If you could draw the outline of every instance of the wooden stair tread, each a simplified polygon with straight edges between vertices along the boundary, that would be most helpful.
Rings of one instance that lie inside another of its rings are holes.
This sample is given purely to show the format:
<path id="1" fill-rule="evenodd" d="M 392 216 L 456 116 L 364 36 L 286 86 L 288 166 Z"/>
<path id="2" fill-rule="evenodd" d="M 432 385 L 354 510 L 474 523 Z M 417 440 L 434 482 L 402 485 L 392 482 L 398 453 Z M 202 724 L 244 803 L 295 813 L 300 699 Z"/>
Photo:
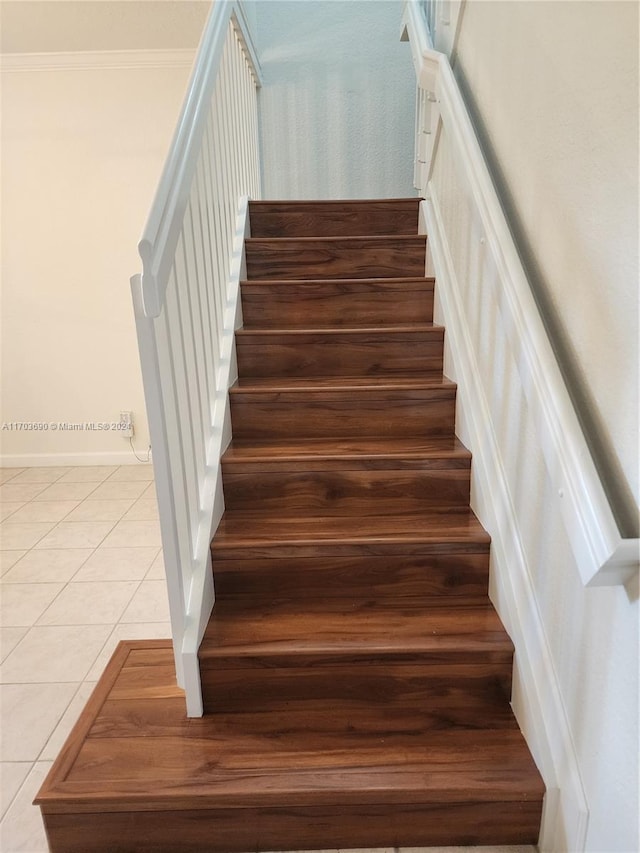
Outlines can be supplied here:
<path id="1" fill-rule="evenodd" d="M 395 376 L 315 377 L 311 378 L 289 377 L 257 377 L 239 378 L 229 390 L 230 394 L 270 393 L 331 392 L 340 392 L 351 395 L 356 391 L 401 392 L 427 390 L 455 390 L 457 384 L 435 372 L 417 377 L 411 376 Z"/>
<path id="2" fill-rule="evenodd" d="M 395 336 L 408 336 L 418 334 L 433 335 L 439 337 L 444 335 L 444 327 L 432 324 L 397 325 L 381 327 L 377 326 L 332 327 L 324 328 L 320 327 L 302 328 L 272 328 L 264 329 L 242 328 L 236 331 L 236 337 L 241 340 L 248 339 L 254 339 L 262 337 L 268 340 L 282 336 L 304 343 L 305 337 L 343 337 L 351 335 L 355 337 L 377 336 L 386 339 Z"/>
<path id="3" fill-rule="evenodd" d="M 346 235 L 304 236 L 258 237 L 249 237 L 244 240 L 247 248 L 265 247 L 274 248 L 284 247 L 288 244 L 296 244 L 302 247 L 335 243 L 354 247 L 366 245 L 383 246 L 387 243 L 392 242 L 402 245 L 423 245 L 427 239 L 426 235 L 410 234 L 396 234 L 390 233 L 379 235 Z"/>
<path id="4" fill-rule="evenodd" d="M 220 663 L 220 659 L 238 661 L 260 657 L 290 658 L 292 663 L 299 658 L 322 657 L 369 660 L 374 656 L 409 658 L 441 654 L 467 656 L 475 654 L 500 655 L 510 660 L 514 648 L 490 603 L 431 607 L 389 602 L 359 603 L 333 599 L 309 602 L 305 605 L 289 600 L 253 604 L 235 599 L 217 602 L 202 643 L 199 657 L 203 666 Z"/>
<path id="5" fill-rule="evenodd" d="M 456 509 L 440 513 L 435 512 L 412 515 L 378 515 L 354 517 L 340 516 L 285 518 L 276 513 L 248 513 L 225 512 L 212 543 L 213 554 L 236 549 L 277 546 L 291 547 L 310 546 L 364 546 L 372 548 L 394 545 L 409 548 L 413 545 L 455 546 L 484 545 L 490 543 L 490 538 L 471 511 Z"/>
<path id="6" fill-rule="evenodd" d="M 350 710 L 338 707 L 336 715 L 310 715 L 293 707 L 288 714 L 210 715 L 200 719 L 185 719 L 181 694 L 175 685 L 171 647 L 169 641 L 129 641 L 122 643 L 35 801 L 47 813 L 81 813 L 97 807 L 111 811 L 206 809 L 228 805 L 237 808 L 252 806 L 334 805 L 347 803 L 390 804 L 436 802 L 542 800 L 541 782 L 520 733 L 510 722 L 476 730 L 460 728 L 434 730 L 424 725 L 409 729 L 399 716 L 380 706 L 369 711 L 369 724 L 379 731 L 375 738 L 349 725 Z"/>
<path id="7" fill-rule="evenodd" d="M 387 277 L 351 278 L 285 279 L 241 279 L 240 284 L 241 288 L 272 289 L 281 288 L 291 290 L 298 288 L 306 288 L 331 289 L 342 286 L 355 288 L 360 291 L 405 289 L 414 290 L 432 289 L 435 282 L 435 277 L 413 276 L 400 276 L 396 277 L 386 276 Z"/>
<path id="8" fill-rule="evenodd" d="M 415 460 L 426 464 L 444 462 L 462 464 L 466 467 L 470 463 L 471 455 L 456 436 L 427 436 L 391 439 L 375 438 L 310 439 L 270 440 L 233 440 L 223 456 L 223 464 L 228 466 L 255 463 L 314 462 L 320 460 L 334 460 L 357 463 L 363 461 L 371 463 Z"/>
<path id="9" fill-rule="evenodd" d="M 275 735 L 267 735 L 262 742 L 255 736 L 221 747 L 208 731 L 203 739 L 163 738 L 161 753 L 157 739 L 144 737 L 113 738 L 109 739 L 110 795 L 105 792 L 102 780 L 93 783 L 96 763 L 106 760 L 103 745 L 96 739 L 89 739 L 58 799 L 58 807 L 64 805 L 64 788 L 71 803 L 99 803 L 103 798 L 113 805 L 122 797 L 132 811 L 142 806 L 135 796 L 159 803 L 170 797 L 171 808 L 254 807 L 359 803 L 392 805 L 406 803 L 511 801 L 542 798 L 541 787 L 520 732 L 510 729 L 463 732 L 418 747 L 415 741 L 394 746 L 362 748 L 346 743 L 343 749 L 301 750 L 294 745 L 277 753 Z M 131 777 L 131 762 L 139 762 L 139 775 Z M 42 806 L 48 802 L 43 795 L 35 802 Z M 181 759 L 176 773 L 176 756 Z"/>

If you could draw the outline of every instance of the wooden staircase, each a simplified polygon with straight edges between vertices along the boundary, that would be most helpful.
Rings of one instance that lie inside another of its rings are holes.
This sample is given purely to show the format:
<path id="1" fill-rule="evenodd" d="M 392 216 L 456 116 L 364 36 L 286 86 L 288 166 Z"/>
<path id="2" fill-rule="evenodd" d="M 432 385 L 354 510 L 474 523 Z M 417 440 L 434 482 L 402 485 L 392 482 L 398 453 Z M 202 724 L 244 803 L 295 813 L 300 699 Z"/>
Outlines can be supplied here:
<path id="1" fill-rule="evenodd" d="M 230 392 L 233 441 L 222 459 L 226 512 L 212 542 L 216 603 L 199 655 L 206 716 L 186 721 L 167 676 L 171 652 L 160 644 L 123 648 L 94 711 L 84 722 L 85 746 L 68 750 L 65 782 L 92 779 L 94 788 L 82 799 L 77 787 L 43 790 L 39 798 L 54 850 L 205 851 L 209 853 L 398 846 L 536 844 L 545 789 L 509 706 L 514 648 L 487 596 L 490 539 L 469 507 L 471 458 L 454 434 L 456 385 L 442 376 L 443 329 L 432 324 L 434 281 L 424 277 L 426 237 L 417 235 L 418 200 L 366 202 L 251 202 L 251 238 L 246 241 L 247 280 L 241 283 L 244 327 L 237 332 L 238 380 Z M 107 763 L 118 793 L 99 801 L 94 777 Z M 98 744 L 109 737 L 118 740 L 117 755 L 106 759 Z M 145 747 L 153 770 L 126 770 L 133 754 L 143 764 Z M 103 846 L 85 844 L 89 826 L 99 826 Z M 136 677 L 143 695 L 133 696 Z"/>
<path id="2" fill-rule="evenodd" d="M 231 390 L 233 441 L 222 460 L 226 512 L 212 543 L 217 602 L 199 655 L 206 713 L 234 717 L 245 765 L 253 773 L 244 793 L 263 811 L 257 849 L 455 844 L 536 843 L 544 788 L 509 708 L 513 647 L 488 599 L 489 538 L 469 508 L 470 454 L 454 436 L 455 387 L 442 373 L 444 330 L 432 324 L 434 281 L 424 277 L 426 237 L 417 235 L 418 200 L 381 202 L 251 203 L 251 238 L 246 242 L 247 280 L 241 284 L 244 326 L 236 335 L 239 380 Z M 284 813 L 290 825 L 279 830 Z"/>

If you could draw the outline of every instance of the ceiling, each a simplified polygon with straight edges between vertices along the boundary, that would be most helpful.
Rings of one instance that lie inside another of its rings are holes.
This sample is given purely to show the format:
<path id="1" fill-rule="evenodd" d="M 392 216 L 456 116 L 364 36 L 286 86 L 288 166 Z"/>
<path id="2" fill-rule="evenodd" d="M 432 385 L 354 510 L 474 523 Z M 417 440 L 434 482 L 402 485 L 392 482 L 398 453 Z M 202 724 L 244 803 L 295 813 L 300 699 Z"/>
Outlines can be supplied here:
<path id="1" fill-rule="evenodd" d="M 210 5 L 210 0 L 0 0 L 0 53 L 26 53 L 193 48 L 197 46 Z"/>

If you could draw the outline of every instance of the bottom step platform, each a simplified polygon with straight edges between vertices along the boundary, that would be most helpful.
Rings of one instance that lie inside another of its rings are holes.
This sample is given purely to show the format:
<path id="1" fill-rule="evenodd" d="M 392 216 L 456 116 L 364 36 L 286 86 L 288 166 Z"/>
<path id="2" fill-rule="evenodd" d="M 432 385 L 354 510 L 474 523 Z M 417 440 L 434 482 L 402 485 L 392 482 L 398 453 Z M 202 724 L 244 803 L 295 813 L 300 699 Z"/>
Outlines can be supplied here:
<path id="1" fill-rule="evenodd" d="M 287 709 L 258 713 L 248 706 L 242 712 L 210 714 L 200 719 L 186 718 L 183 692 L 176 686 L 170 641 L 122 641 L 35 800 L 41 809 L 52 853 L 189 853 L 258 853 L 262 851 L 401 846 L 536 844 L 545 789 L 521 735 L 513 723 L 478 729 L 422 725 L 415 707 L 390 709 L 388 703 L 370 709 L 368 725 L 360 728 L 346 705 L 320 716 L 292 702 Z"/>

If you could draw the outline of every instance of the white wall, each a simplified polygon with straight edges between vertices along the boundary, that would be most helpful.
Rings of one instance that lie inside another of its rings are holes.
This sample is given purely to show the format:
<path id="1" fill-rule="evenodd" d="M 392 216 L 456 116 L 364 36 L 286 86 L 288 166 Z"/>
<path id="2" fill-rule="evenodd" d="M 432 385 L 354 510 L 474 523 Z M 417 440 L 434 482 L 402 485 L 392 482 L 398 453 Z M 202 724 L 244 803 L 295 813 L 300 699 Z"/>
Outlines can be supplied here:
<path id="1" fill-rule="evenodd" d="M 570 375 L 589 429 L 600 445 L 599 452 L 615 470 L 614 486 L 623 502 L 640 501 L 638 450 L 639 421 L 638 286 L 638 4 L 630 2 L 471 2 L 464 9 L 455 68 L 474 110 L 479 129 L 531 277 L 559 339 L 560 356 Z"/>
<path id="2" fill-rule="evenodd" d="M 2 422 L 112 422 L 122 409 L 133 410 L 136 433 L 134 445 L 146 454 L 148 437 L 129 280 L 141 267 L 136 250 L 176 120 L 189 73 L 189 58 L 181 58 L 179 67 L 99 68 L 39 71 L 2 71 Z M 3 465 L 135 462 L 127 441 L 115 432 L 0 432 Z M 88 54 L 88 65 L 103 61 Z"/>
<path id="3" fill-rule="evenodd" d="M 264 188 L 264 198 L 415 197 L 412 178 L 415 83 L 409 51 L 399 40 L 401 4 L 395 0 L 294 0 L 288 2 L 248 2 L 257 22 L 257 43 L 265 82 L 260 94 Z"/>
<path id="4" fill-rule="evenodd" d="M 460 348 L 447 353 L 447 372 L 460 380 L 459 436 L 474 449 L 473 505 L 494 538 L 491 594 L 516 644 L 516 685 L 514 700 L 551 789 L 550 803 L 559 804 L 557 822 L 550 813 L 544 850 L 632 853 L 638 850 L 639 709 L 638 664 L 640 611 L 637 577 L 625 587 L 585 588 L 557 506 L 557 490 L 544 464 L 534 416 L 524 400 L 517 366 L 501 321 L 502 306 L 495 294 L 497 272 L 483 247 L 476 209 L 444 132 L 436 154 L 432 188 L 448 238 L 453 283 L 465 315 L 454 333 L 469 344 L 469 358 Z M 638 496 L 638 271 L 637 245 L 638 7 L 633 3 L 473 2 L 466 4 L 458 47 L 457 74 L 474 109 L 475 120 L 534 283 L 563 337 L 563 357 L 580 381 L 582 402 L 590 408 L 590 423 L 617 466 L 620 490 Z M 451 344 L 456 311 L 448 294 L 449 309 L 438 308 Z M 474 378 L 464 387 L 465 371 Z"/>

